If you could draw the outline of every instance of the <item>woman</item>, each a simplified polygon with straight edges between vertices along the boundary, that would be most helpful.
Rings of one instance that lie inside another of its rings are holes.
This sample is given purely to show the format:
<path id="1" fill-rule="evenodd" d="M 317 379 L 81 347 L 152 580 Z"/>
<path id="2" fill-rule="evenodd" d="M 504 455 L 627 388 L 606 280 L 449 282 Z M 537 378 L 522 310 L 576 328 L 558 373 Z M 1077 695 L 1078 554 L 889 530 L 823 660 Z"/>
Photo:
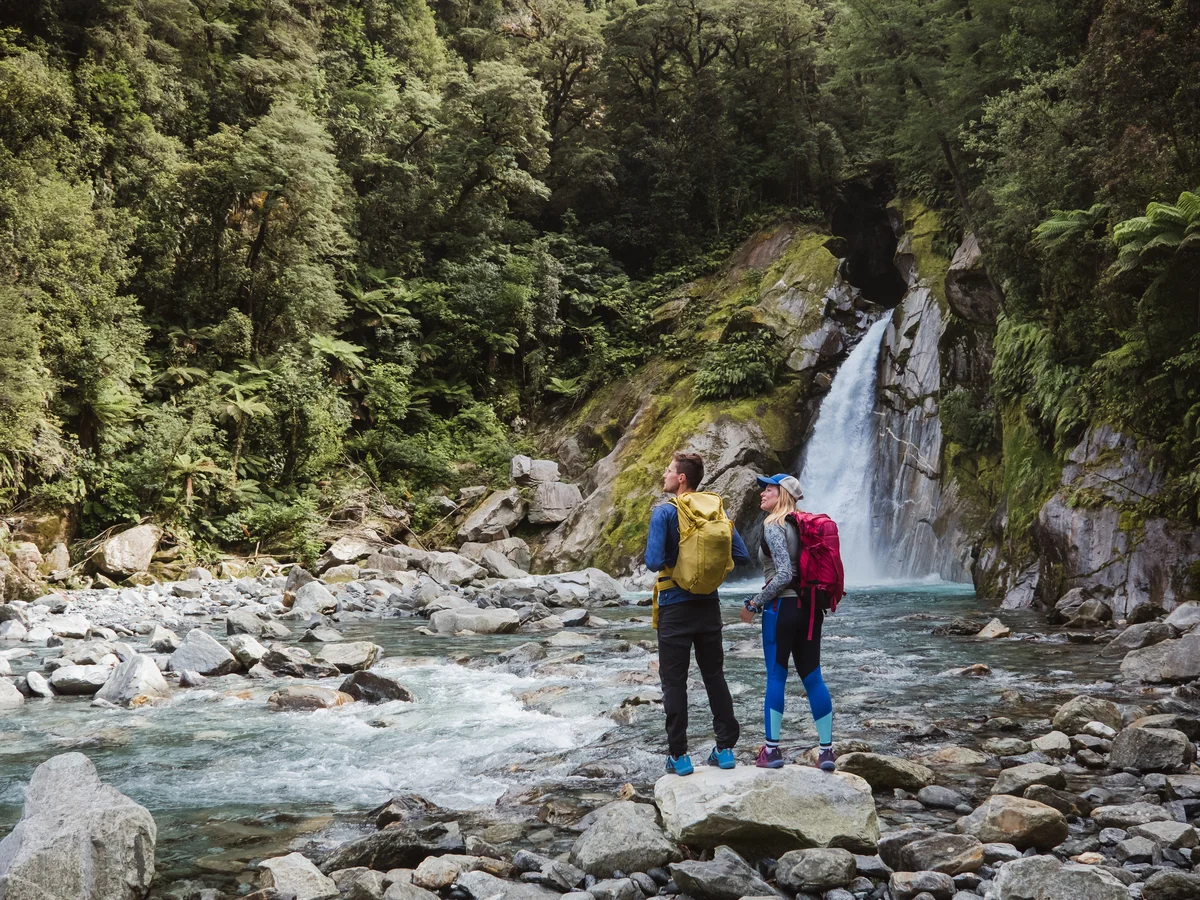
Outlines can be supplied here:
<path id="1" fill-rule="evenodd" d="M 767 686 L 764 704 L 765 743 L 757 759 L 758 767 L 778 768 L 786 764 L 778 748 L 789 662 L 792 657 L 806 690 L 820 745 L 818 766 L 827 772 L 836 768 L 832 744 L 832 702 L 822 677 L 820 665 L 820 643 L 826 596 L 822 591 L 805 591 L 803 597 L 798 596 L 795 585 L 800 533 L 788 514 L 798 511 L 797 503 L 803 496 L 798 479 L 788 475 L 757 478 L 762 487 L 760 508 L 767 512 L 759 554 L 767 584 L 757 595 L 746 601 L 740 619 L 748 624 L 759 611 L 763 614 L 763 643 L 767 674 Z"/>

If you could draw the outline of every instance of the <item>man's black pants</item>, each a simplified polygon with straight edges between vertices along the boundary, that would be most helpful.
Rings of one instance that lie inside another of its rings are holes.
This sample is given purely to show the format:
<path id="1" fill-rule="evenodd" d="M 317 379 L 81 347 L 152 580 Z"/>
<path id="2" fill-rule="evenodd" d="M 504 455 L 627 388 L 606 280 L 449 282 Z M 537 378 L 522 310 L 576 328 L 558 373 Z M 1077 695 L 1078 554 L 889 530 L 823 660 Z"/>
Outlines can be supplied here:
<path id="1" fill-rule="evenodd" d="M 732 698 L 723 671 L 722 625 L 719 602 L 715 600 L 691 600 L 659 607 L 658 646 L 660 675 L 670 756 L 677 757 L 687 752 L 688 703 L 687 696 L 687 681 L 693 647 L 713 715 L 713 724 L 717 748 L 722 749 L 735 747 L 741 729 L 735 717 Z"/>

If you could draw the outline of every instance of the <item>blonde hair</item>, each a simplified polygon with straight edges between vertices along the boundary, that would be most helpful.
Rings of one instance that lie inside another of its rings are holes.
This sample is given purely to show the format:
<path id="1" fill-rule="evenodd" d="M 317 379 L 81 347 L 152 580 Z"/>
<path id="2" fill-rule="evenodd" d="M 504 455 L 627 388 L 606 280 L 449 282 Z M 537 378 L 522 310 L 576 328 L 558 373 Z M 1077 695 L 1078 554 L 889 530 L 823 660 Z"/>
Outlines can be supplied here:
<path id="1" fill-rule="evenodd" d="M 792 494 L 781 486 L 777 486 L 778 495 L 774 509 L 766 517 L 765 524 L 776 525 L 783 524 L 788 514 L 797 510 L 796 501 Z"/>

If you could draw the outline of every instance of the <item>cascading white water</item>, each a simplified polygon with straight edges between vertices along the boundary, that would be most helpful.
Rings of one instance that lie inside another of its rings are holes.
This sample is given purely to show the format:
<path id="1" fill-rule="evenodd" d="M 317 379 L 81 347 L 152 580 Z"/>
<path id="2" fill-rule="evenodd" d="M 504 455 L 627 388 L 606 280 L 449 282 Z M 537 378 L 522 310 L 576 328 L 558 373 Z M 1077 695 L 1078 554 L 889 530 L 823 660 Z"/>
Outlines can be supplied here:
<path id="1" fill-rule="evenodd" d="M 821 404 L 813 433 L 807 445 L 802 462 L 800 478 L 805 498 L 800 505 L 807 511 L 824 513 L 832 517 L 838 525 L 847 583 L 873 583 L 878 577 L 872 554 L 872 465 L 876 449 L 875 399 L 878 353 L 890 319 L 886 316 L 872 326 L 838 369 L 828 394 Z"/>

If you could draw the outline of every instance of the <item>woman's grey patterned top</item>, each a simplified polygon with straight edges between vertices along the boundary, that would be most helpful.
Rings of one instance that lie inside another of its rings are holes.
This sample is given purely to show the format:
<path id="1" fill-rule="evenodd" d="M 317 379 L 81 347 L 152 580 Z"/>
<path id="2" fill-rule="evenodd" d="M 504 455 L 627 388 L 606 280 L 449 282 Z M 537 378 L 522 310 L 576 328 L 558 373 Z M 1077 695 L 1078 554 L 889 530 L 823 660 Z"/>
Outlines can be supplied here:
<path id="1" fill-rule="evenodd" d="M 794 561 L 797 555 L 799 538 L 797 530 L 785 524 L 766 524 L 764 528 L 763 538 L 770 553 L 765 552 L 761 544 L 759 550 L 759 560 L 768 583 L 751 602 L 761 608 L 780 596 L 796 596 L 795 591 L 790 586 L 795 576 Z"/>

